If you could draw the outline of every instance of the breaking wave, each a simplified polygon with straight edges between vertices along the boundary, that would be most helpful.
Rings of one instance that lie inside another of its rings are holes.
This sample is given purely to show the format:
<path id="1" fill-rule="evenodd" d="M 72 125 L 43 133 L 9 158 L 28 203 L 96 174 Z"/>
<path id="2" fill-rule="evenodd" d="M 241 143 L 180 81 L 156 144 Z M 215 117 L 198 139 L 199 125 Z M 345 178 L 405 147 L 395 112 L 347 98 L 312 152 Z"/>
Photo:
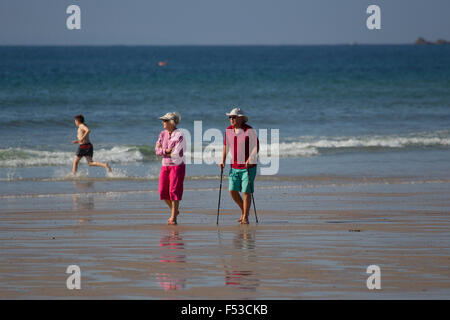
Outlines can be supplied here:
<path id="1" fill-rule="evenodd" d="M 362 151 L 411 148 L 442 147 L 446 148 L 450 146 L 450 132 L 442 132 L 402 135 L 376 135 L 353 137 L 319 137 L 303 136 L 292 138 L 270 146 L 262 144 L 260 157 L 264 157 L 264 151 L 268 150 L 270 155 L 271 148 L 278 147 L 280 157 L 303 157 L 316 156 L 326 153 L 341 152 L 358 150 Z M 37 150 L 28 148 L 8 148 L 0 150 L 0 167 L 22 167 L 71 165 L 75 152 Z M 109 149 L 103 148 L 94 150 L 94 159 L 98 161 L 123 164 L 140 162 L 159 161 L 154 151 L 154 147 L 145 145 L 135 146 L 125 146 L 116 146 Z M 221 145 L 217 145 L 211 149 L 216 149 L 215 155 L 211 152 L 198 153 L 186 152 L 186 157 L 191 158 L 191 163 L 200 158 L 211 163 L 220 158 Z"/>

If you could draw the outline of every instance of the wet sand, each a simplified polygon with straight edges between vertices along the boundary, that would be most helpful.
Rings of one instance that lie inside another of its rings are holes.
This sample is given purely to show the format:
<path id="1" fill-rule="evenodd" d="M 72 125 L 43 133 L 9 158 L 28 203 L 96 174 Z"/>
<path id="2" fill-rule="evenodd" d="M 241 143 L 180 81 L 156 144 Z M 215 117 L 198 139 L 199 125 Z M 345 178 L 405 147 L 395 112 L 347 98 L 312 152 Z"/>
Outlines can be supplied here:
<path id="1" fill-rule="evenodd" d="M 155 194 L 134 195 L 127 193 L 113 200 L 98 196 L 18 199 L 4 199 L 0 215 L 0 298 L 5 299 L 104 299 L 332 299 L 446 299 L 450 298 L 450 187 L 446 183 L 416 185 L 408 187 L 395 185 L 371 187 L 323 187 L 300 189 L 294 186 L 266 191 L 257 188 L 255 196 L 260 223 L 256 226 L 253 209 L 249 226 L 240 226 L 235 222 L 239 215 L 228 195 L 224 193 L 219 227 L 215 226 L 217 190 L 186 191 L 178 226 L 166 226 L 168 213 Z M 81 270 L 81 290 L 67 290 L 65 269 L 70 265 L 78 265 Z M 381 290 L 368 290 L 366 267 L 374 264 L 381 268 Z M 203 204 L 196 199 L 210 199 Z"/>

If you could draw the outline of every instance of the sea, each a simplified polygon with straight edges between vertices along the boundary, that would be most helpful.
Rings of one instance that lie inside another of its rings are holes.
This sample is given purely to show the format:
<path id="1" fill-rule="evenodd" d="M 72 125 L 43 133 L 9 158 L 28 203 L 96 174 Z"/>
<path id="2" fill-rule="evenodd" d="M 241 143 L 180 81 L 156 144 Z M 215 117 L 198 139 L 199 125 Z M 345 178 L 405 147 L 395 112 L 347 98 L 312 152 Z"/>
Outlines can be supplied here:
<path id="1" fill-rule="evenodd" d="M 268 133 L 265 147 L 275 147 L 279 156 L 274 173 L 257 176 L 256 188 L 278 188 L 291 185 L 310 186 L 327 184 L 350 183 L 357 188 L 358 184 L 399 182 L 408 184 L 450 182 L 450 45 L 326 45 L 322 46 L 0 46 L 0 197 L 4 206 L 8 206 L 7 200 L 58 195 L 156 192 L 161 161 L 155 154 L 154 147 L 162 125 L 158 117 L 174 110 L 181 114 L 180 128 L 195 134 L 194 123 L 201 124 L 200 137 L 205 148 L 210 144 L 221 145 L 220 139 L 210 139 L 204 134 L 209 128 L 223 132 L 230 123 L 225 113 L 238 106 L 248 115 L 250 125 L 260 134 Z M 212 156 L 198 154 L 193 150 L 187 150 L 187 156 L 201 160 L 187 165 L 185 189 L 217 189 L 219 185 L 219 169 Z M 77 138 L 74 117 L 83 114 L 90 129 L 95 161 L 109 162 L 114 171 L 109 175 L 101 167 L 90 167 L 82 159 L 77 177 L 71 177 L 71 168 L 77 146 L 70 143 Z M 276 139 L 270 135 L 278 131 Z"/>

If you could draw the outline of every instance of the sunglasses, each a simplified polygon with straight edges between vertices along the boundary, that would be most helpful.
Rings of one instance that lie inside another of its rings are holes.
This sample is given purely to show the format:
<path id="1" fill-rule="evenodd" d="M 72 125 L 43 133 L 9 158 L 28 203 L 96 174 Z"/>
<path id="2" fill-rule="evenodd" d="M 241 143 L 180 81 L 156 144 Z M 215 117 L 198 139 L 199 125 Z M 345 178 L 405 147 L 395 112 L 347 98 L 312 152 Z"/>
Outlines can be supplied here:
<path id="1" fill-rule="evenodd" d="M 161 120 L 164 122 L 168 122 L 170 120 L 163 119 L 165 120 Z"/>
<path id="2" fill-rule="evenodd" d="M 229 119 L 236 119 L 238 117 L 236 116 L 229 116 Z"/>

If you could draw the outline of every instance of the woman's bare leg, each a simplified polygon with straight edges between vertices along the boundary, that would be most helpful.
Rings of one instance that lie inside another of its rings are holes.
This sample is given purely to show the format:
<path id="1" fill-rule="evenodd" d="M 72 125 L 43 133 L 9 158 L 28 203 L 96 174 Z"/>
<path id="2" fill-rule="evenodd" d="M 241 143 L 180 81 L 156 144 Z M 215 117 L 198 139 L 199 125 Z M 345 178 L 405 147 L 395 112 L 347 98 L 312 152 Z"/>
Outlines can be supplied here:
<path id="1" fill-rule="evenodd" d="M 168 200 L 169 199 L 164 199 L 165 202 L 168 206 L 171 211 L 172 209 L 172 201 Z"/>
<path id="2" fill-rule="evenodd" d="M 171 212 L 172 215 L 172 201 L 168 200 L 169 199 L 164 199 L 164 201 L 167 205 L 169 208 Z M 168 224 L 171 224 L 172 220 L 170 219 L 172 218 L 171 216 L 168 220 Z"/>
<path id="3" fill-rule="evenodd" d="M 172 201 L 171 202 L 171 207 L 172 211 L 171 212 L 172 214 L 168 221 L 168 224 L 175 225 L 177 224 L 177 217 L 179 214 L 179 200 L 174 200 Z"/>
<path id="4" fill-rule="evenodd" d="M 173 201 L 165 199 L 164 201 L 168 206 L 171 211 L 171 216 L 168 220 L 168 224 L 177 224 L 177 223 L 176 219 L 179 214 L 179 200 L 175 200 Z"/>

